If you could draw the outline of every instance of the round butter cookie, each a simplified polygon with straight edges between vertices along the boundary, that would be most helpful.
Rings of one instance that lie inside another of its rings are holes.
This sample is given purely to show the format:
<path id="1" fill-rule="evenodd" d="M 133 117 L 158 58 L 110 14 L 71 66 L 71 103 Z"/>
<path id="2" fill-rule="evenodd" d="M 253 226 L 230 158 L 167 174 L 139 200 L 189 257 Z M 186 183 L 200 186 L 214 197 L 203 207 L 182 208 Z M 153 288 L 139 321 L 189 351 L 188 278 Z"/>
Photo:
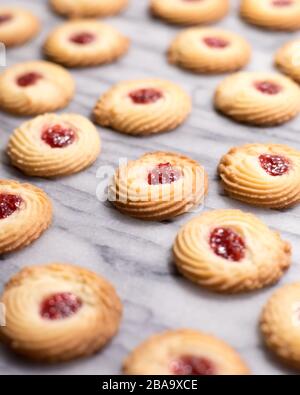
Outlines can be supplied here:
<path id="1" fill-rule="evenodd" d="M 291 264 L 291 246 L 280 238 L 279 234 L 271 230 L 255 216 L 238 210 L 214 210 L 200 215 L 189 222 L 179 231 L 173 247 L 175 261 L 178 269 L 183 276 L 201 286 L 220 293 L 237 293 L 253 291 L 275 283 L 280 279 Z"/>
<path id="2" fill-rule="evenodd" d="M 55 12 L 66 17 L 72 18 L 85 17 L 104 17 L 112 15 L 117 14 L 123 10 L 128 4 L 128 0 L 68 0 L 49 0 L 52 8 Z"/>
<path id="3" fill-rule="evenodd" d="M 0 182 L 0 254 L 6 253 L 20 249 L 30 244 L 35 240 L 39 238 L 44 231 L 50 226 L 52 219 L 52 205 L 48 196 L 41 189 L 29 184 L 22 184 L 16 181 L 2 179 Z"/>
<path id="4" fill-rule="evenodd" d="M 287 365 L 300 371 L 300 293 L 300 282 L 284 286 L 276 291 L 271 297 L 265 306 L 262 313 L 260 326 L 266 344 L 271 351 L 283 362 L 287 364 Z"/>
<path id="5" fill-rule="evenodd" d="M 300 83 L 300 39 L 296 39 L 287 43 L 283 47 L 278 50 L 275 56 L 275 63 L 278 68 L 285 74 L 292 78 L 298 83 Z"/>
<path id="6" fill-rule="evenodd" d="M 0 328 L 0 338 L 15 352 L 31 359 L 48 362 L 66 361 L 93 354 L 105 346 L 118 331 L 122 312 L 122 305 L 112 285 L 103 278 L 83 268 L 61 263 L 52 263 L 44 266 L 35 266 L 24 268 L 11 279 L 5 287 L 0 300 L 6 307 L 6 326 Z"/>
<path id="7" fill-rule="evenodd" d="M 57 110 L 66 107 L 74 95 L 75 87 L 73 79 L 67 70 L 53 63 L 42 61 L 31 61 L 12 66 L 6 69 L 0 76 L 0 108 L 16 115 L 36 115 Z"/>
<path id="8" fill-rule="evenodd" d="M 247 22 L 260 27 L 275 30 L 291 31 L 300 29 L 300 0 L 242 0 L 241 5 L 241 15 Z"/>
<path id="9" fill-rule="evenodd" d="M 228 13 L 230 4 L 228 0 L 163 0 L 165 1 L 157 0 L 151 0 L 150 7 L 152 14 L 170 23 L 185 25 L 192 25 L 213 23 L 223 18 Z"/>
<path id="10" fill-rule="evenodd" d="M 22 8 L 5 5 L 0 7 L 0 43 L 2 43 L 7 47 L 11 47 L 21 45 L 29 41 L 35 37 L 40 30 L 40 23 L 38 18 L 30 12 Z"/>
<path id="11" fill-rule="evenodd" d="M 157 79 L 147 79 L 143 80 L 127 81 L 115 85 L 100 97 L 94 109 L 94 116 L 96 123 L 102 126 L 111 128 L 119 132 L 132 135 L 146 135 L 169 131 L 174 129 L 183 123 L 191 111 L 191 99 L 184 90 L 173 82 Z"/>
<path id="12" fill-rule="evenodd" d="M 10 138 L 7 151 L 13 165 L 26 174 L 32 176 L 47 177 L 64 176 L 76 173 L 92 165 L 96 160 L 100 152 L 101 145 L 99 133 L 91 122 L 83 116 L 75 114 L 64 114 L 60 115 L 52 114 L 44 114 L 24 123 L 14 131 Z"/>
<path id="13" fill-rule="evenodd" d="M 63 65 L 67 67 L 84 67 L 110 63 L 118 59 L 127 52 L 129 45 L 129 40 L 112 27 L 94 20 L 75 20 L 63 24 L 56 28 L 48 37 L 44 45 L 44 52 L 48 58 L 55 62 Z"/>
<path id="14" fill-rule="evenodd" d="M 168 53 L 168 58 L 170 63 L 197 73 L 220 73 L 236 71 L 244 67 L 249 62 L 251 54 L 251 49 L 246 40 L 234 33 L 224 30 L 213 28 L 198 28 L 187 29 L 179 33 L 170 46 Z"/>
<path id="15" fill-rule="evenodd" d="M 249 204 L 266 208 L 281 209 L 288 208 L 297 204 L 300 202 L 300 152 L 294 149 L 284 145 L 274 144 L 249 144 L 242 146 L 233 148 L 221 159 L 218 170 L 226 193 L 231 197 Z"/>
<path id="16" fill-rule="evenodd" d="M 259 126 L 273 126 L 282 124 L 294 118 L 300 111 L 300 89 L 298 85 L 288 78 L 282 75 L 274 73 L 239 72 L 225 78 L 218 86 L 215 96 L 215 108 L 221 112 L 236 121 Z"/>
<path id="17" fill-rule="evenodd" d="M 137 160 L 131 161 L 119 167 L 110 186 L 110 200 L 119 211 L 130 216 L 145 220 L 160 221 L 172 218 L 196 208 L 203 201 L 208 189 L 208 181 L 206 172 L 200 164 L 189 158 L 179 154 L 163 152 L 155 152 L 145 154 Z"/>
<path id="18" fill-rule="evenodd" d="M 214 337 L 195 330 L 186 329 L 180 330 L 171 330 L 151 337 L 136 348 L 127 358 L 124 363 L 123 368 L 124 373 L 130 375 L 197 375 L 202 376 L 225 375 L 250 375 L 249 369 L 235 350 L 222 341 Z"/>

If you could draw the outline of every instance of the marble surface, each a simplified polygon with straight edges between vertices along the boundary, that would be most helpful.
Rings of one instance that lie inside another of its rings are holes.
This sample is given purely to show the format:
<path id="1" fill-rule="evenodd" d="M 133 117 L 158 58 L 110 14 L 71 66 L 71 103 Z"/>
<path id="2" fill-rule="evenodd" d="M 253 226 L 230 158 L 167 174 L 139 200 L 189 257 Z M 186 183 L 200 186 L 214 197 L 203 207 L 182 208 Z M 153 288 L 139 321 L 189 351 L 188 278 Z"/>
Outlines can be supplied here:
<path id="1" fill-rule="evenodd" d="M 66 364 L 48 366 L 35 364 L 19 359 L 0 347 L 0 374 L 119 374 L 122 360 L 130 350 L 151 334 L 170 328 L 190 327 L 215 334 L 235 347 L 249 364 L 255 374 L 270 374 L 281 375 L 293 373 L 280 366 L 264 349 L 258 330 L 258 318 L 262 307 L 274 288 L 251 294 L 239 296 L 219 296 L 199 289 L 180 277 L 174 269 L 171 256 L 171 246 L 179 227 L 190 219 L 194 214 L 189 214 L 172 221 L 161 223 L 146 223 L 125 217 L 114 210 L 109 204 L 99 202 L 96 198 L 96 189 L 99 181 L 96 177 L 97 169 L 104 165 L 116 166 L 120 157 L 135 158 L 148 151 L 159 150 L 179 151 L 201 162 L 207 169 L 210 179 L 210 192 L 205 204 L 205 210 L 220 208 L 239 208 L 258 214 L 267 224 L 281 232 L 293 245 L 293 266 L 279 285 L 300 279 L 300 206 L 288 211 L 270 211 L 256 209 L 236 202 L 224 196 L 220 189 L 216 174 L 216 166 L 221 155 L 234 145 L 255 142 L 287 143 L 300 150 L 300 118 L 282 127 L 263 129 L 238 125 L 216 114 L 212 106 L 213 91 L 223 76 L 212 77 L 196 76 L 167 65 L 165 52 L 170 41 L 179 29 L 152 19 L 147 12 L 147 0 L 131 0 L 129 8 L 124 14 L 107 20 L 131 38 L 132 46 L 127 56 L 115 64 L 103 67 L 71 71 L 77 83 L 77 95 L 67 110 L 89 116 L 98 96 L 114 83 L 124 79 L 151 77 L 163 77 L 179 83 L 193 96 L 193 113 L 185 124 L 173 133 L 144 138 L 127 137 L 108 130 L 99 130 L 103 141 L 103 151 L 96 164 L 85 172 L 74 176 L 53 180 L 27 178 L 10 166 L 4 151 L 10 134 L 23 120 L 0 113 L 0 177 L 32 182 L 45 189 L 53 200 L 55 216 L 53 226 L 33 245 L 20 252 L 0 257 L 0 287 L 23 266 L 54 261 L 68 262 L 81 265 L 104 275 L 114 283 L 124 303 L 124 317 L 120 333 L 106 349 L 93 357 Z M 232 8 L 229 16 L 218 25 L 243 34 L 253 46 L 253 59 L 247 69 L 264 71 L 272 69 L 272 57 L 275 50 L 290 38 L 295 37 L 298 33 L 270 33 L 245 25 L 237 15 L 238 1 L 231 0 Z M 46 34 L 62 20 L 49 11 L 46 0 L 9 0 L 8 4 L 16 4 L 31 9 L 43 19 L 43 30 L 37 39 L 25 46 L 8 51 L 8 65 L 41 57 L 40 48 Z"/>

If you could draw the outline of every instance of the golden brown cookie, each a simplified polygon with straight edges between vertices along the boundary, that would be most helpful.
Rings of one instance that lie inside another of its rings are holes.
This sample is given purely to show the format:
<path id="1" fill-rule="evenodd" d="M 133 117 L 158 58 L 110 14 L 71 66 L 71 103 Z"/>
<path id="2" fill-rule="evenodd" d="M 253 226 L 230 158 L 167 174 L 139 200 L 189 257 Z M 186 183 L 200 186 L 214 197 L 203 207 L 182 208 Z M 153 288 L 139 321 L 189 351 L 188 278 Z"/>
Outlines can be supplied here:
<path id="1" fill-rule="evenodd" d="M 191 25 L 212 23 L 221 19 L 228 13 L 230 4 L 228 0 L 156 0 L 151 0 L 151 12 L 156 16 L 170 23 L 186 25 Z"/>
<path id="2" fill-rule="evenodd" d="M 123 366 L 124 373 L 130 375 L 197 375 L 201 376 L 222 375 L 250 375 L 249 369 L 235 350 L 234 350 L 224 342 L 214 337 L 195 330 L 187 329 L 181 330 L 174 330 L 165 332 L 151 337 L 135 349 L 126 359 Z"/>
<path id="3" fill-rule="evenodd" d="M 193 209 L 202 203 L 207 192 L 208 186 L 208 181 L 206 172 L 200 164 L 189 158 L 175 153 L 157 152 L 145 154 L 137 160 L 129 162 L 119 167 L 116 173 L 110 189 L 110 199 L 119 211 L 130 216 L 145 220 L 159 221 L 175 217 Z"/>
<path id="4" fill-rule="evenodd" d="M 271 297 L 264 308 L 262 313 L 260 326 L 266 344 L 271 351 L 283 362 L 289 366 L 298 370 L 300 370 L 300 289 L 300 282 L 284 286 L 276 291 Z"/>
<path id="5" fill-rule="evenodd" d="M 128 0 L 78 0 L 74 1 L 66 0 L 49 0 L 50 4 L 54 11 L 61 15 L 71 18 L 86 17 L 103 17 L 113 15 L 118 13 L 122 11 L 128 4 Z"/>
<path id="6" fill-rule="evenodd" d="M 53 61 L 68 67 L 81 67 L 92 66 L 101 64 L 110 63 L 116 60 L 126 53 L 129 47 L 129 40 L 112 27 L 94 20 L 78 20 L 65 23 L 56 28 L 48 37 L 44 45 L 44 53 Z"/>
<path id="7" fill-rule="evenodd" d="M 253 291 L 275 283 L 280 279 L 291 264 L 291 246 L 286 242 L 282 241 L 279 234 L 271 230 L 254 215 L 237 210 L 214 210 L 200 215 L 190 221 L 179 231 L 173 247 L 175 261 L 178 269 L 185 277 L 199 285 L 217 292 L 228 293 L 237 293 Z"/>
<path id="8" fill-rule="evenodd" d="M 300 202 L 300 152 L 294 149 L 284 145 L 272 144 L 248 144 L 243 146 L 232 148 L 221 160 L 219 166 L 219 173 L 222 180 L 223 187 L 228 195 L 233 198 L 244 202 L 250 204 L 267 208 L 281 209 L 293 206 Z"/>
<path id="9" fill-rule="evenodd" d="M 13 165 L 20 169 L 23 172 L 31 176 L 48 177 L 63 176 L 76 173 L 90 166 L 97 158 L 100 152 L 101 143 L 99 134 L 94 125 L 87 119 L 81 115 L 73 114 L 64 114 L 60 115 L 52 114 L 44 114 L 24 123 L 14 131 L 10 138 L 7 151 Z"/>
<path id="10" fill-rule="evenodd" d="M 275 64 L 282 72 L 286 74 L 300 84 L 300 40 L 296 39 L 287 43 L 283 47 L 278 50 L 275 56 Z"/>
<path id="11" fill-rule="evenodd" d="M 225 78 L 218 87 L 215 96 L 215 108 L 225 115 L 239 122 L 262 126 L 272 126 L 282 124 L 294 118 L 300 111 L 300 89 L 298 85 L 287 77 L 274 73 L 239 72 Z"/>
<path id="12" fill-rule="evenodd" d="M 191 99 L 179 86 L 172 82 L 158 79 L 144 79 L 146 80 L 125 81 L 114 86 L 100 97 L 94 109 L 94 116 L 96 123 L 102 126 L 111 128 L 122 133 L 134 135 L 146 135 L 169 131 L 177 127 L 184 122 L 191 111 Z"/>
<path id="13" fill-rule="evenodd" d="M 6 5 L 4 6 L 0 6 L 0 43 L 3 43 L 6 47 L 10 47 L 17 46 L 23 44 L 32 39 L 37 35 L 40 29 L 40 23 L 37 17 L 30 12 L 22 8 Z"/>
<path id="14" fill-rule="evenodd" d="M 65 361 L 93 354 L 106 345 L 117 332 L 119 327 L 122 311 L 122 305 L 112 285 L 103 278 L 94 273 L 82 268 L 66 264 L 54 263 L 48 265 L 27 267 L 14 276 L 5 287 L 3 294 L 0 300 L 6 307 L 6 326 L 0 328 L 0 338 L 15 352 L 32 359 L 49 362 Z"/>
<path id="15" fill-rule="evenodd" d="M 221 73 L 239 70 L 249 62 L 251 54 L 251 49 L 246 40 L 234 33 L 224 30 L 213 28 L 198 28 L 187 29 L 179 33 L 170 46 L 168 53 L 168 58 L 170 63 L 197 73 Z"/>
<path id="16" fill-rule="evenodd" d="M 300 29 L 300 0 L 242 0 L 241 5 L 241 16 L 249 23 L 265 28 L 275 30 L 282 30 L 291 31 Z"/>
<path id="17" fill-rule="evenodd" d="M 6 253 L 20 249 L 30 244 L 35 240 L 39 238 L 44 231 L 49 227 L 52 220 L 52 205 L 46 193 L 34 186 L 29 184 L 22 184 L 16 181 L 2 179 L 0 182 L 0 254 Z"/>
<path id="18" fill-rule="evenodd" d="M 74 95 L 75 87 L 73 79 L 69 73 L 62 67 L 49 62 L 41 61 L 31 61 L 18 64 L 10 67 L 3 72 L 0 76 L 0 108 L 17 115 L 36 115 L 57 110 L 66 107 Z"/>

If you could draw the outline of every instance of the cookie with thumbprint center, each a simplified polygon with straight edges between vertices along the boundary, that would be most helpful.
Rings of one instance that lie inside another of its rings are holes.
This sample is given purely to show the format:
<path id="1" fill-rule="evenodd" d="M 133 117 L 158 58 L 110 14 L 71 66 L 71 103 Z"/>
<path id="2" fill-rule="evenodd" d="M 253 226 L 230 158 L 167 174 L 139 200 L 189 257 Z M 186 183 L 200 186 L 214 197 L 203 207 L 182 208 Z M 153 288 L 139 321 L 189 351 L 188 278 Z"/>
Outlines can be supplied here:
<path id="1" fill-rule="evenodd" d="M 144 155 L 138 159 L 127 163 L 119 167 L 109 188 L 109 199 L 120 212 L 129 216 L 144 220 L 153 221 L 160 221 L 172 218 L 197 208 L 203 201 L 208 189 L 208 181 L 205 169 L 197 162 L 185 156 L 176 153 L 160 152 L 153 152 Z"/>
<path id="2" fill-rule="evenodd" d="M 42 190 L 30 184 L 25 184 L 15 181 L 2 179 L 0 182 L 0 254 L 6 253 L 21 249 L 27 246 L 40 237 L 43 232 L 49 227 L 52 221 L 52 204 L 46 193 Z"/>
<path id="3" fill-rule="evenodd" d="M 68 361 L 77 358 L 91 355 L 103 348 L 117 333 L 120 323 L 122 312 L 122 304 L 113 286 L 104 278 L 90 271 L 80 267 L 59 263 L 52 263 L 47 265 L 26 267 L 12 277 L 5 287 L 0 300 L 6 307 L 6 326 L 0 328 L 0 338 L 11 350 L 28 358 L 39 361 L 52 362 Z"/>
<path id="4" fill-rule="evenodd" d="M 19 46 L 29 41 L 35 37 L 40 30 L 40 22 L 38 18 L 33 14 L 29 11 L 22 8 L 4 5 L 0 7 L 0 43 L 3 43 L 7 47 Z"/>
<path id="5" fill-rule="evenodd" d="M 151 0 L 150 5 L 150 9 L 152 14 L 170 23 L 184 25 L 208 24 L 209 23 L 215 22 L 225 17 L 229 10 L 230 5 L 229 0 L 163 0 L 165 1 L 157 0 Z"/>
<path id="6" fill-rule="evenodd" d="M 78 20 L 65 23 L 54 29 L 47 38 L 44 47 L 44 52 L 48 58 L 55 62 L 63 65 L 67 67 L 84 67 L 110 63 L 115 61 L 127 52 L 129 47 L 129 40 L 114 28 L 110 26 L 94 20 Z"/>
<path id="7" fill-rule="evenodd" d="M 282 209 L 292 207 L 300 202 L 300 152 L 286 145 L 274 144 L 248 144 L 243 146 L 233 148 L 226 154 L 221 159 L 218 170 L 225 192 L 232 198 L 260 207 L 276 209 Z"/>
<path id="8" fill-rule="evenodd" d="M 300 29 L 300 0 L 242 0 L 240 11 L 242 18 L 251 24 L 264 28 L 275 30 L 292 31 Z"/>
<path id="9" fill-rule="evenodd" d="M 287 43 L 276 52 L 275 59 L 275 64 L 279 69 L 281 71 L 293 79 L 298 83 L 300 83 L 300 39 L 295 39 Z"/>
<path id="10" fill-rule="evenodd" d="M 210 335 L 205 334 L 199 331 L 188 329 L 171 330 L 151 337 L 136 348 L 125 360 L 123 366 L 124 373 L 130 375 L 189 375 L 202 376 L 225 375 L 249 375 L 250 371 L 246 364 L 241 358 L 236 351 L 224 342 Z"/>
<path id="11" fill-rule="evenodd" d="M 74 1 L 66 0 L 49 0 L 52 8 L 55 12 L 61 15 L 69 18 L 90 17 L 104 17 L 112 15 L 117 14 L 123 10 L 128 4 L 128 0 L 78 0 Z"/>
<path id="12" fill-rule="evenodd" d="M 64 114 L 60 115 L 52 114 L 46 114 L 37 117 L 24 123 L 13 132 L 8 143 L 7 152 L 11 160 L 12 164 L 26 174 L 31 176 L 48 177 L 64 176 L 76 173 L 92 165 L 96 160 L 100 152 L 101 146 L 100 136 L 94 125 L 86 118 L 77 114 Z"/>
<path id="13" fill-rule="evenodd" d="M 184 122 L 190 113 L 192 105 L 191 100 L 187 93 L 178 85 L 169 81 L 157 79 L 145 79 L 121 82 L 115 85 L 100 97 L 94 109 L 94 118 L 96 123 L 102 126 L 111 128 L 119 132 L 136 136 L 139 135 L 149 135 L 173 130 Z"/>
<path id="14" fill-rule="evenodd" d="M 273 284 L 279 281 L 291 264 L 291 248 L 290 244 L 282 240 L 279 234 L 270 229 L 254 215 L 237 210 L 215 210 L 198 215 L 181 228 L 177 236 L 173 247 L 175 263 L 180 273 L 185 277 L 200 286 L 221 293 L 237 293 L 253 291 Z"/>
<path id="15" fill-rule="evenodd" d="M 298 115 L 300 111 L 300 88 L 296 83 L 287 77 L 276 73 L 244 72 L 239 72 L 225 78 L 218 86 L 215 95 L 214 101 L 216 109 L 233 120 L 243 123 L 259 126 L 274 126 L 282 124 L 292 119 Z"/>
<path id="16" fill-rule="evenodd" d="M 179 33 L 173 41 L 168 51 L 168 58 L 170 63 L 185 69 L 190 70 L 196 73 L 220 73 L 236 71 L 244 67 L 249 62 L 251 54 L 251 48 L 245 39 L 234 33 L 225 30 L 213 28 L 198 28 L 187 29 Z"/>
<path id="17" fill-rule="evenodd" d="M 0 108 L 5 111 L 18 115 L 36 115 L 57 110 L 66 107 L 73 97 L 75 90 L 75 83 L 70 73 L 62 67 L 50 62 L 42 61 L 37 60 L 21 63 L 8 67 L 0 76 Z"/>

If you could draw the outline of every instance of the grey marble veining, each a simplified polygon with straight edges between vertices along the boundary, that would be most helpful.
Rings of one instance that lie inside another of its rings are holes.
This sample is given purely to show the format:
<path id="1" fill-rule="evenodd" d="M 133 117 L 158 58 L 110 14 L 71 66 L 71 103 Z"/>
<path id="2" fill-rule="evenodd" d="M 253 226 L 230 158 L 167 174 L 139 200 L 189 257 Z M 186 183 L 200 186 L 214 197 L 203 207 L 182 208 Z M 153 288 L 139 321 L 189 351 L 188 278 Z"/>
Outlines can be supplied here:
<path id="1" fill-rule="evenodd" d="M 124 79 L 151 77 L 163 77 L 179 83 L 193 96 L 193 113 L 185 124 L 174 132 L 145 138 L 128 137 L 109 130 L 99 129 L 103 142 L 103 151 L 96 164 L 86 171 L 74 176 L 49 181 L 25 177 L 10 166 L 5 154 L 5 149 L 10 133 L 24 120 L 0 113 L 0 177 L 32 182 L 45 189 L 53 200 L 55 213 L 53 226 L 33 245 L 17 253 L 0 257 L 0 288 L 20 268 L 30 264 L 39 264 L 54 261 L 68 262 L 84 266 L 104 275 L 114 283 L 124 303 L 124 317 L 119 335 L 100 353 L 90 358 L 64 364 L 50 366 L 34 364 L 16 357 L 0 347 L 0 374 L 119 374 L 122 360 L 130 350 L 151 334 L 169 328 L 189 327 L 205 331 L 220 337 L 235 347 L 249 364 L 255 374 L 275 374 L 280 375 L 292 373 L 281 366 L 264 349 L 257 327 L 259 314 L 263 305 L 275 287 L 251 294 L 239 296 L 220 296 L 201 290 L 178 276 L 172 264 L 171 246 L 179 227 L 190 219 L 193 214 L 189 214 L 172 221 L 161 223 L 145 223 L 121 215 L 108 204 L 104 204 L 96 200 L 97 177 L 96 173 L 99 166 L 108 164 L 116 166 L 120 157 L 136 158 L 145 152 L 159 149 L 177 151 L 190 156 L 204 164 L 210 176 L 210 192 L 205 204 L 205 210 L 219 208 L 239 208 L 255 213 L 268 224 L 282 233 L 293 245 L 293 266 L 279 285 L 300 279 L 300 207 L 281 212 L 256 209 L 236 202 L 224 196 L 217 181 L 216 168 L 219 158 L 233 145 L 255 142 L 287 143 L 300 150 L 300 118 L 281 127 L 264 129 L 248 127 L 233 123 L 217 114 L 212 108 L 212 99 L 215 87 L 223 76 L 209 77 L 189 74 L 167 64 L 165 54 L 169 43 L 179 29 L 152 19 L 147 12 L 147 0 L 131 0 L 129 8 L 124 14 L 107 20 L 131 38 L 132 46 L 127 56 L 115 64 L 102 67 L 71 71 L 77 83 L 77 96 L 66 110 L 89 116 L 98 96 L 114 83 Z M 253 59 L 247 69 L 264 71 L 272 69 L 272 57 L 276 49 L 289 39 L 295 37 L 297 33 L 271 33 L 248 26 L 241 21 L 237 15 L 238 0 L 231 0 L 232 8 L 229 16 L 217 25 L 242 33 L 253 45 Z M 1 4 L 16 4 L 33 10 L 43 21 L 43 30 L 37 39 L 25 46 L 8 51 L 8 65 L 41 57 L 40 48 L 46 34 L 62 20 L 49 11 L 46 0 L 0 0 Z"/>

